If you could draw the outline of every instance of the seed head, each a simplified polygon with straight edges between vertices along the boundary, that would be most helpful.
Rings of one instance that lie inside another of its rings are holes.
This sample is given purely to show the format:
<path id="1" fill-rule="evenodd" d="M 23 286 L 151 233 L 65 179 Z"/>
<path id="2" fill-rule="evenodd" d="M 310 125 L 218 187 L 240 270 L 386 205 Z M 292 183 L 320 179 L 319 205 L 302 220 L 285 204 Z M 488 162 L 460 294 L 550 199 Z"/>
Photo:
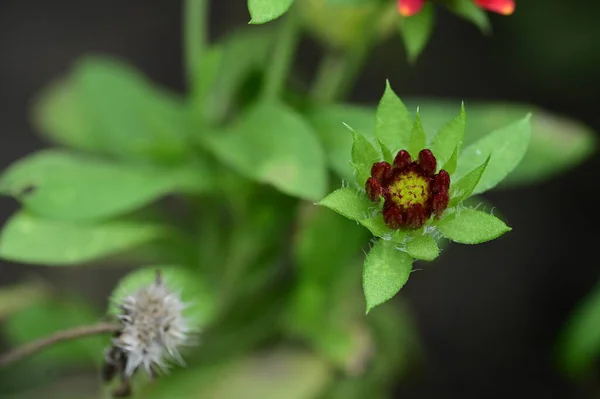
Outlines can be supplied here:
<path id="1" fill-rule="evenodd" d="M 184 363 L 179 351 L 182 346 L 190 343 L 190 328 L 183 314 L 186 304 L 182 302 L 179 295 L 170 290 L 165 284 L 159 271 L 157 271 L 156 281 L 125 297 L 119 306 L 122 312 L 117 316 L 123 327 L 119 334 L 112 341 L 114 347 L 121 352 L 126 360 L 123 366 L 123 377 L 130 378 L 141 365 L 151 377 L 159 369 L 163 372 L 167 370 L 169 362 L 174 360 L 183 365 Z"/>

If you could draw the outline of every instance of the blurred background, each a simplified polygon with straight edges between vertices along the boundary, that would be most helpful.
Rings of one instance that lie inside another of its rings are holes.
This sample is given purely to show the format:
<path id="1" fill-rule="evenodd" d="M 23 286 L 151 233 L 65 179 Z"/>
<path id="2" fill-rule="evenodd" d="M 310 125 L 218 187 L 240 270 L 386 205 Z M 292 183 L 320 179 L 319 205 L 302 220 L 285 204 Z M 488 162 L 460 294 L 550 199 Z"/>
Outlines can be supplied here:
<path id="1" fill-rule="evenodd" d="M 473 247 L 452 245 L 437 263 L 419 266 L 402 293 L 412 308 L 425 351 L 425 370 L 398 380 L 398 398 L 589 398 L 589 388 L 569 382 L 557 371 L 552 350 L 560 327 L 573 307 L 600 279 L 597 257 L 598 225 L 599 160 L 594 158 L 570 173 L 535 186 L 495 192 L 486 196 L 503 214 L 514 230 L 499 240 Z M 600 92 L 600 40 L 600 3 L 582 1 L 517 0 L 516 13 L 510 17 L 491 16 L 495 35 L 485 38 L 475 27 L 440 9 L 437 13 L 437 24 L 431 42 L 413 68 L 406 63 L 401 41 L 395 35 L 374 50 L 351 95 L 351 102 L 374 105 L 381 95 L 384 79 L 389 77 L 400 97 L 435 97 L 465 100 L 468 112 L 469 99 L 507 100 L 532 104 L 581 121 L 600 132 L 600 115 L 597 102 Z M 0 4 L 0 116 L 2 135 L 0 146 L 0 168 L 46 145 L 33 131 L 29 116 L 30 99 L 48 82 L 68 69 L 72 61 L 83 54 L 100 53 L 119 56 L 146 73 L 154 82 L 183 92 L 181 37 L 181 5 L 179 1 L 106 0 L 102 2 L 63 0 L 44 2 L 29 0 L 3 0 Z M 124 271 L 104 268 L 66 269 L 37 267 L 0 263 L 0 285 L 13 283 L 32 273 L 47 277 L 60 289 L 76 291 L 103 307 L 112 286 Z M 245 1 L 213 1 L 211 13 L 211 38 L 216 39 L 249 21 Z M 299 77 L 306 80 L 315 73 L 319 51 L 314 42 L 305 39 L 295 65 Z M 3 223 L 18 208 L 14 200 L 3 196 L 0 200 L 0 219 Z M 76 390 L 97 382 L 95 376 L 83 376 Z M 0 349 L 7 349 L 0 338 Z"/>

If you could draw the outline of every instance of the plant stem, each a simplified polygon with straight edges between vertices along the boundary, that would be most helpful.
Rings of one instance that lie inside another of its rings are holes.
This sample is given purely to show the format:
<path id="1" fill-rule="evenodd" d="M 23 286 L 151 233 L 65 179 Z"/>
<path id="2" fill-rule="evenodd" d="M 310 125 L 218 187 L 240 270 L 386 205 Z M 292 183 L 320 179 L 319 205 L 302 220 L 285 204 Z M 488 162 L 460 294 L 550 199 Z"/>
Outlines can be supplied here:
<path id="1" fill-rule="evenodd" d="M 330 103 L 345 97 L 351 89 L 354 82 L 366 58 L 369 47 L 367 42 L 348 52 L 344 53 L 331 52 L 326 54 L 320 66 L 316 77 L 311 89 L 311 97 L 315 102 L 322 103 Z"/>
<path id="2" fill-rule="evenodd" d="M 266 80 L 263 93 L 263 97 L 267 99 L 274 99 L 278 97 L 285 83 L 290 67 L 292 63 L 300 33 L 300 22 L 294 12 L 293 8 L 288 11 L 281 24 L 280 33 L 274 49 L 273 56 L 270 65 L 267 69 L 265 77 Z"/>
<path id="3" fill-rule="evenodd" d="M 73 328 L 68 330 L 61 331 L 49 336 L 22 346 L 15 349 L 1 356 L 0 357 L 0 367 L 3 367 L 36 353 L 48 347 L 60 342 L 77 339 L 88 336 L 97 335 L 116 332 L 122 327 L 118 324 L 112 323 L 98 323 L 98 324 Z"/>
<path id="4" fill-rule="evenodd" d="M 188 86 L 193 84 L 194 77 L 208 41 L 207 36 L 208 36 L 206 20 L 207 20 L 209 0 L 184 0 L 183 15 L 183 29 L 184 57 L 185 69 Z"/>

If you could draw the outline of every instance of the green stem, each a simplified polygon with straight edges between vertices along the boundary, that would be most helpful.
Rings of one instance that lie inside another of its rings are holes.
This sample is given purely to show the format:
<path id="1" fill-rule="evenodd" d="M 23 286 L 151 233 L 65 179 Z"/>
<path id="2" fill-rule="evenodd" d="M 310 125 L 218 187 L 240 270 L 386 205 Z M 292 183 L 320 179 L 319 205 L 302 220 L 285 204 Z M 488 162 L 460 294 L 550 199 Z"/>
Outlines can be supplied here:
<path id="1" fill-rule="evenodd" d="M 209 0 L 184 0 L 183 15 L 183 29 L 184 57 L 185 69 L 188 86 L 192 85 L 197 68 L 208 42 L 207 22 Z"/>
<path id="2" fill-rule="evenodd" d="M 266 80 L 263 93 L 263 97 L 267 99 L 274 99 L 279 96 L 284 86 L 290 67 L 292 63 L 300 33 L 300 22 L 293 10 L 288 11 L 282 22 L 280 33 L 274 49 L 273 57 L 266 72 L 265 78 Z"/>
<path id="3" fill-rule="evenodd" d="M 364 63 L 369 47 L 367 43 L 365 43 L 351 51 L 344 53 L 328 53 L 322 61 L 311 89 L 311 97 L 315 102 L 322 103 L 330 103 L 343 98 L 347 96 L 353 85 L 360 70 Z"/>

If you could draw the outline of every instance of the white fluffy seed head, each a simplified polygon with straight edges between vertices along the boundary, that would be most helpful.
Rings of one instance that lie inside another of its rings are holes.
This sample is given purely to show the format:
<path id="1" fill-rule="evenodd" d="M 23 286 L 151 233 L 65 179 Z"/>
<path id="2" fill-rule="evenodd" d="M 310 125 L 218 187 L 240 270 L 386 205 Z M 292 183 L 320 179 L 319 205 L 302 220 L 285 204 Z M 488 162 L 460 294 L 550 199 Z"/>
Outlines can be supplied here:
<path id="1" fill-rule="evenodd" d="M 123 326 L 120 335 L 113 339 L 113 345 L 122 350 L 126 355 L 127 360 L 124 372 L 125 376 L 131 376 L 141 365 L 150 376 L 159 369 L 165 373 L 169 363 L 174 360 L 183 365 L 183 360 L 179 351 L 182 346 L 189 344 L 190 332 L 189 326 L 182 314 L 186 306 L 181 300 L 180 296 L 173 292 L 166 286 L 159 272 L 155 282 L 124 298 L 120 305 L 121 313 L 118 317 Z"/>

